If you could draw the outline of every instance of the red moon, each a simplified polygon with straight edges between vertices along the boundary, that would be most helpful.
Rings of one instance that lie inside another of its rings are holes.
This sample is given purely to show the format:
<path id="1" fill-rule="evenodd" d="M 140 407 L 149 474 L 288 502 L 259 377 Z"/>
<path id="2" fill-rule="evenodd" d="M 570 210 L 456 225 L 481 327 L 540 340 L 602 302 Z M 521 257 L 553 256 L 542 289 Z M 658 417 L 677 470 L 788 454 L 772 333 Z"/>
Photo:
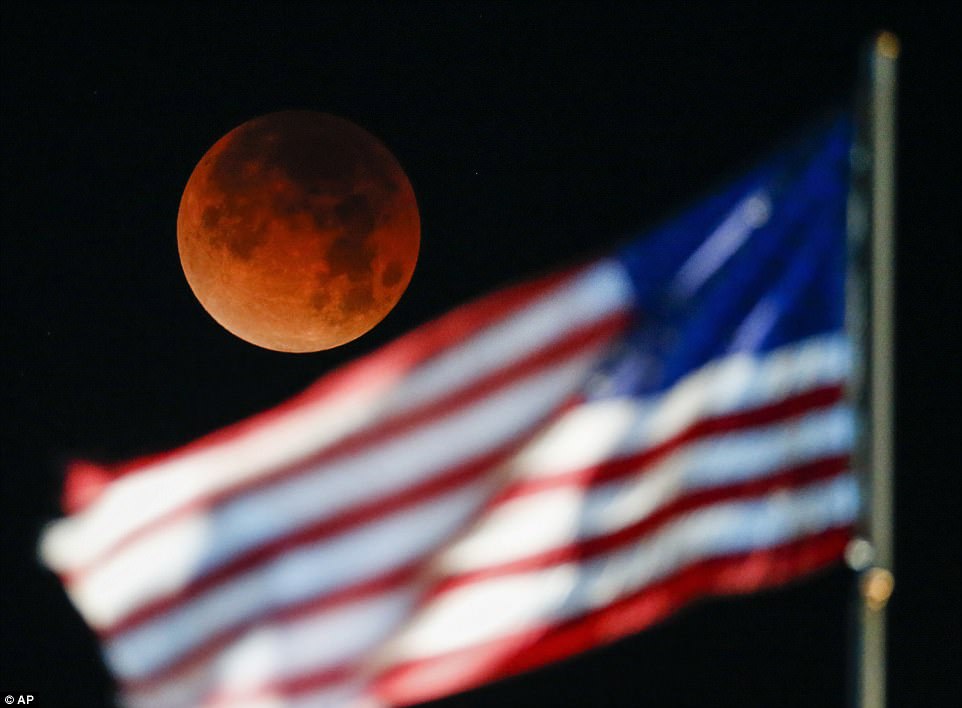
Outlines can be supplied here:
<path id="1" fill-rule="evenodd" d="M 419 214 L 413 190 L 397 160 L 375 137 L 343 118 L 310 111 L 285 111 L 256 118 L 242 124 L 217 141 L 197 164 L 184 190 L 178 213 L 177 232 L 180 258 L 189 286 L 205 309 L 221 325 L 240 338 L 265 348 L 285 352 L 312 352 L 335 347 L 359 337 L 381 321 L 399 300 L 409 283 L 417 261 L 420 239 Z"/>

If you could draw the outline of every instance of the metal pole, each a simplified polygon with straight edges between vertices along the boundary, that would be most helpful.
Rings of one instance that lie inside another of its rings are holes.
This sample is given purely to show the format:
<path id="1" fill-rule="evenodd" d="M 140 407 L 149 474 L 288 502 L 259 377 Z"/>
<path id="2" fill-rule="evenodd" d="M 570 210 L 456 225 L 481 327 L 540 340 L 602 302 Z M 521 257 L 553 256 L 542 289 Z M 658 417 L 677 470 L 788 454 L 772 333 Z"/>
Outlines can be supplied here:
<path id="1" fill-rule="evenodd" d="M 851 566 L 859 573 L 856 615 L 855 668 L 855 703 L 858 708 L 885 708 L 886 702 L 886 605 L 894 588 L 893 561 L 894 366 L 895 238 L 895 166 L 897 61 L 900 51 L 898 39 L 887 31 L 876 36 L 869 55 L 865 121 L 861 160 L 857 149 L 853 161 L 853 184 L 862 183 L 869 202 L 862 228 L 849 224 L 854 274 L 850 282 L 850 324 L 855 323 L 856 368 L 854 390 L 861 434 L 854 461 L 861 476 L 863 499 L 861 537 L 852 543 L 847 554 Z"/>

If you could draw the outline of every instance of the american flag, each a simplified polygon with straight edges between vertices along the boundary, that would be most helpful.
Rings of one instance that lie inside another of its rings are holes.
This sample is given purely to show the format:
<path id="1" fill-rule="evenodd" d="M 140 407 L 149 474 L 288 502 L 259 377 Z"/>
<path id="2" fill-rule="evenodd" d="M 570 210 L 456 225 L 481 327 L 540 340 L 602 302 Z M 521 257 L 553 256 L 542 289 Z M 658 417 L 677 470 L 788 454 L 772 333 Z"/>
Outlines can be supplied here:
<path id="1" fill-rule="evenodd" d="M 848 468 L 854 421 L 844 391 L 852 362 L 843 326 L 849 121 L 838 117 L 613 255 L 584 266 L 502 290 L 462 307 L 324 378 L 298 397 L 274 409 L 163 455 L 116 466 L 76 462 L 67 474 L 67 516 L 50 524 L 40 541 L 43 560 L 60 576 L 74 604 L 99 637 L 125 703 L 137 707 L 392 705 L 422 702 L 543 665 L 643 629 L 698 597 L 776 586 L 840 560 L 858 512 L 857 486 Z"/>

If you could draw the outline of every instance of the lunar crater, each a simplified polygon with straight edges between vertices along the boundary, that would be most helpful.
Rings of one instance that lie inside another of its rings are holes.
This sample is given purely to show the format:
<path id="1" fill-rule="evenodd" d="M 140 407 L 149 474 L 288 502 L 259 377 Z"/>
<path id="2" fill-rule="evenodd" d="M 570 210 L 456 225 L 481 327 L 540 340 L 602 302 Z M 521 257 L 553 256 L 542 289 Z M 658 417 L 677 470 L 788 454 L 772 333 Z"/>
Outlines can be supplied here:
<path id="1" fill-rule="evenodd" d="M 383 272 L 381 278 L 382 285 L 386 288 L 392 288 L 403 280 L 404 273 L 403 266 L 397 261 L 395 260 L 388 263 Z"/>

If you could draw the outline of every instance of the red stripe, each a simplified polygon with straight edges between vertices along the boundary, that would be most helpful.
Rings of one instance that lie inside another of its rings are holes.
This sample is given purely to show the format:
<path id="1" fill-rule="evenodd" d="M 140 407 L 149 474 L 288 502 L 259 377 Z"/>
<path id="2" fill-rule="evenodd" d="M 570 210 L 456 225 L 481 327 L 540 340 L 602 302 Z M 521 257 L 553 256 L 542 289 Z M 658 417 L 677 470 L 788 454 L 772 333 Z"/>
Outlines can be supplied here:
<path id="1" fill-rule="evenodd" d="M 300 394 L 269 410 L 201 437 L 175 450 L 140 457 L 124 463 L 101 466 L 113 479 L 233 441 L 296 413 L 300 409 L 360 388 L 367 389 L 375 382 L 387 383 L 401 378 L 408 372 L 449 347 L 510 316 L 546 293 L 587 270 L 587 266 L 579 266 L 500 290 L 458 308 L 420 327 L 378 350 L 327 375 Z M 70 513 L 74 513 L 95 500 L 86 490 L 84 494 L 75 498 L 66 493 L 63 502 Z M 70 485 L 68 468 L 67 491 L 78 485 Z"/>
<path id="2" fill-rule="evenodd" d="M 745 593 L 779 585 L 838 561 L 851 535 L 851 528 L 846 526 L 774 547 L 709 559 L 695 563 L 668 578 L 648 586 L 617 602 L 568 621 L 546 624 L 465 649 L 389 667 L 375 682 L 375 694 L 390 705 L 405 705 L 434 699 L 529 670 L 573 655 L 639 631 L 666 617 L 699 596 Z"/>
<path id="3" fill-rule="evenodd" d="M 847 470 L 848 456 L 826 458 L 776 472 L 761 478 L 689 493 L 659 508 L 650 515 L 613 533 L 566 545 L 516 560 L 489 566 L 446 578 L 433 587 L 424 602 L 460 587 L 502 576 L 538 570 L 565 563 L 584 561 L 634 543 L 682 515 L 717 504 L 762 497 L 777 491 L 788 490 L 840 475 Z"/>
<path id="4" fill-rule="evenodd" d="M 90 462 L 79 460 L 68 462 L 61 499 L 61 505 L 66 514 L 76 514 L 95 501 L 114 480 L 114 476 L 108 469 Z"/>
<path id="5" fill-rule="evenodd" d="M 564 473 L 543 477 L 520 480 L 500 493 L 490 503 L 492 507 L 503 504 L 515 498 L 559 488 L 572 486 L 581 487 L 634 474 L 641 468 L 650 465 L 687 444 L 707 436 L 768 425 L 838 403 L 844 399 L 844 388 L 839 383 L 806 391 L 774 403 L 743 411 L 700 420 L 668 439 L 637 454 L 619 458 L 606 460 L 595 465 Z"/>
<path id="6" fill-rule="evenodd" d="M 214 506 L 221 505 L 238 496 L 252 493 L 296 477 L 319 472 L 315 467 L 337 457 L 352 454 L 359 450 L 442 418 L 519 380 L 610 339 L 623 329 L 627 322 L 627 313 L 616 313 L 573 332 L 556 342 L 441 398 L 407 412 L 376 427 L 359 432 L 307 458 L 206 496 L 195 499 L 156 518 L 123 537 L 80 568 L 61 574 L 64 583 L 74 584 L 118 553 L 141 539 L 186 516 Z"/>

